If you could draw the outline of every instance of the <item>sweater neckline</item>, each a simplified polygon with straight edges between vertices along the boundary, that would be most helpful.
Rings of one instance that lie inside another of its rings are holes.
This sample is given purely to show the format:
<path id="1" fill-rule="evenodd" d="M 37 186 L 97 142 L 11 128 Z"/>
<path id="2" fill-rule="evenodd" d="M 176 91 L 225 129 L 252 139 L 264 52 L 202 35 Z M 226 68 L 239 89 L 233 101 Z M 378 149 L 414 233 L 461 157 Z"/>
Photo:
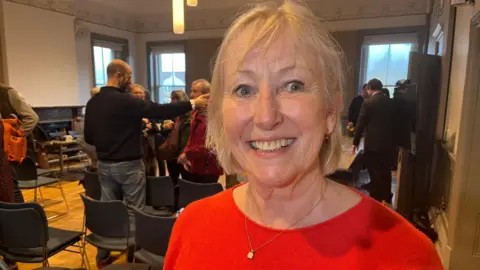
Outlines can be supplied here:
<path id="1" fill-rule="evenodd" d="M 252 224 L 256 227 L 270 232 L 297 233 L 318 229 L 322 227 L 329 226 L 332 224 L 339 223 L 343 220 L 357 213 L 367 206 L 368 199 L 366 195 L 352 188 L 351 189 L 361 196 L 361 200 L 356 204 L 347 210 L 341 213 L 330 219 L 306 227 L 290 229 L 279 229 L 268 227 L 264 225 L 258 223 L 250 218 L 239 208 L 234 199 L 233 194 L 234 189 L 235 189 L 246 184 L 247 183 L 242 183 L 230 189 L 228 195 L 230 202 L 234 207 L 236 212 L 242 219 L 246 217 L 248 223 Z"/>

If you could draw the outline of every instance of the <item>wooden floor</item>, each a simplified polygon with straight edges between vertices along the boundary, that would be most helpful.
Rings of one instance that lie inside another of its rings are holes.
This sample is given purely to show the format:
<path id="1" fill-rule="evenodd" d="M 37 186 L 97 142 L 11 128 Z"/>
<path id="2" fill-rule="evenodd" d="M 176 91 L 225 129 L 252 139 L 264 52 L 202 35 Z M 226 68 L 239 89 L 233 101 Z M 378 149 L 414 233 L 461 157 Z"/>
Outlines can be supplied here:
<path id="1" fill-rule="evenodd" d="M 78 181 L 72 182 L 61 182 L 71 211 L 66 215 L 49 220 L 49 226 L 57 228 L 81 231 L 82 229 L 83 215 L 83 204 L 79 195 L 81 193 L 85 191 L 82 186 L 78 184 Z M 49 259 L 50 266 L 57 267 L 80 268 L 81 264 L 81 255 L 79 254 L 68 252 L 61 252 Z M 61 200 L 61 194 L 59 189 L 46 187 L 41 189 L 45 203 L 46 204 Z M 44 208 L 48 217 L 58 214 L 60 212 L 66 212 L 66 206 L 63 202 L 45 206 Z M 87 244 L 87 253 L 91 269 L 97 269 L 95 262 L 96 248 Z M 19 264 L 19 269 L 21 270 L 34 269 L 42 266 L 40 264 Z M 33 191 L 27 191 L 23 193 L 26 201 L 33 201 Z M 125 263 L 127 258 L 123 255 L 118 254 L 112 254 L 119 257 L 114 263 Z M 72 250 L 76 249 L 74 246 Z"/>

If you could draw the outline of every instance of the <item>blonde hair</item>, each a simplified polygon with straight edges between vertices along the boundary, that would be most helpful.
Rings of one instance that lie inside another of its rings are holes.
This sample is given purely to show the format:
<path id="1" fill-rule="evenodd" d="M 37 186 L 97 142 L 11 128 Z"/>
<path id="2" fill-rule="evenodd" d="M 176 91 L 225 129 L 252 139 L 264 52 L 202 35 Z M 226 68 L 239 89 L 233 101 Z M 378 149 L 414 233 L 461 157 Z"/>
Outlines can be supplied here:
<path id="1" fill-rule="evenodd" d="M 228 174 L 239 173 L 241 169 L 233 156 L 226 140 L 223 123 L 222 106 L 224 94 L 224 65 L 227 60 L 229 47 L 239 34 L 249 27 L 255 29 L 245 54 L 261 45 L 266 50 L 279 37 L 285 36 L 285 30 L 294 35 L 290 37 L 295 43 L 295 47 L 303 46 L 305 58 L 314 61 L 318 71 L 314 76 L 319 77 L 319 82 L 316 86 L 326 103 L 327 112 L 334 112 L 336 116 L 336 125 L 332 133 L 327 136 L 319 154 L 323 173 L 327 175 L 335 171 L 340 157 L 341 133 L 340 117 L 342 92 L 344 81 L 344 64 L 342 51 L 317 18 L 308 7 L 295 1 L 288 0 L 280 4 L 258 4 L 238 17 L 228 30 L 219 49 L 213 72 L 212 89 L 208 108 L 207 147 L 215 151 L 220 164 Z"/>

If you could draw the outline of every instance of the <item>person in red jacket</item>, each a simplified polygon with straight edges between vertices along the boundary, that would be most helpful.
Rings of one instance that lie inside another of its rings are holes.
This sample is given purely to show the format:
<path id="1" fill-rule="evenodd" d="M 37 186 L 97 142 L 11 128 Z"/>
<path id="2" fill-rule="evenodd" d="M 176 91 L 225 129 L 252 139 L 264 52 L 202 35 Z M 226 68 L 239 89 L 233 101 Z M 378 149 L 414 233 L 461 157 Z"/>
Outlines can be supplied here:
<path id="1" fill-rule="evenodd" d="M 281 3 L 261 4 L 240 16 L 229 29 L 223 39 L 215 64 L 208 107 L 207 146 L 215 152 L 221 165 L 227 174 L 246 172 L 248 181 L 218 194 L 189 204 L 178 216 L 173 229 L 164 265 L 164 270 L 203 269 L 262 269 L 289 270 L 293 269 L 352 270 L 439 270 L 443 268 L 433 243 L 406 220 L 389 208 L 351 188 L 330 180 L 325 177 L 335 171 L 340 157 L 342 140 L 340 122 L 341 100 L 344 80 L 343 57 L 341 50 L 312 11 L 298 1 L 286 0 Z"/>
<path id="2" fill-rule="evenodd" d="M 192 114 L 190 129 L 190 135 L 186 146 L 183 153 L 178 157 L 178 162 L 184 166 L 184 169 L 181 173 L 183 178 L 189 181 L 199 183 L 216 183 L 223 172 L 217 161 L 216 155 L 210 150 L 206 148 L 205 143 L 207 120 L 207 111 L 204 109 L 196 109 Z M 211 86 L 207 80 L 201 79 L 193 81 L 191 89 L 190 98 L 194 99 L 202 95 L 209 94 Z"/>

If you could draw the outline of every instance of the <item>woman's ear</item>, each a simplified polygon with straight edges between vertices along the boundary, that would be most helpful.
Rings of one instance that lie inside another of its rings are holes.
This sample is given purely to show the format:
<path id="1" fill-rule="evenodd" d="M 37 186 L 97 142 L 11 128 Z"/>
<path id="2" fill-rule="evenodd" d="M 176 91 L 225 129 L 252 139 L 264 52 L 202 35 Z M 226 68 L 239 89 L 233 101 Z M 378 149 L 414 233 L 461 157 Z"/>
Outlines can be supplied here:
<path id="1" fill-rule="evenodd" d="M 332 102 L 327 109 L 326 122 L 327 134 L 331 134 L 334 130 L 337 123 L 338 111 L 341 105 L 341 96 L 337 93 L 335 98 L 334 96 L 334 102 Z"/>

